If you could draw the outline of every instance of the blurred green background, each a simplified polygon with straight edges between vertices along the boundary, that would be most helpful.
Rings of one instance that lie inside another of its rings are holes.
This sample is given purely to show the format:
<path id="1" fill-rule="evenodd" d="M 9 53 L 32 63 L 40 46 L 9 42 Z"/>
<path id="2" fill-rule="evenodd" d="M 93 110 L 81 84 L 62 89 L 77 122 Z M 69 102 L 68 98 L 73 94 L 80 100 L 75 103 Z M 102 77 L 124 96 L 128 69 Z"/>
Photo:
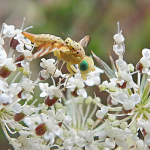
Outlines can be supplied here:
<path id="1" fill-rule="evenodd" d="M 24 28 L 33 24 L 34 28 L 27 31 L 36 34 L 49 33 L 60 37 L 63 39 L 69 37 L 76 41 L 78 41 L 86 35 L 90 35 L 91 39 L 90 43 L 86 49 L 86 54 L 91 56 L 91 50 L 103 60 L 110 64 L 108 56 L 108 51 L 110 52 L 114 59 L 117 59 L 116 55 L 112 52 L 113 40 L 113 35 L 117 33 L 117 22 L 119 21 L 125 38 L 126 52 L 123 58 L 129 63 L 133 63 L 135 66 L 141 56 L 141 52 L 143 48 L 150 48 L 150 0 L 86 0 L 0 0 L 0 24 L 4 23 L 9 24 L 15 25 L 16 28 L 20 28 L 22 23 L 23 17 L 26 17 L 25 25 Z M 0 150 L 6 150 L 10 147 L 7 140 L 4 136 L 0 128 Z M 38 73 L 39 70 L 35 70 L 35 74 Z M 39 66 L 39 62 L 34 65 Z M 103 93 L 99 95 L 103 95 Z"/>

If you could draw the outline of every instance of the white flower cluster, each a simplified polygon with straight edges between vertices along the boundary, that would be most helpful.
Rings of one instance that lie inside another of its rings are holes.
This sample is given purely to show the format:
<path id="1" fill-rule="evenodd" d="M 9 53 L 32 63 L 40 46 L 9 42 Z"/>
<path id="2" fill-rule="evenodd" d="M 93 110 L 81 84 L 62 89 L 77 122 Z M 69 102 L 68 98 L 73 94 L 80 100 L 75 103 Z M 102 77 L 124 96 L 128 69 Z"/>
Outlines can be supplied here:
<path id="1" fill-rule="evenodd" d="M 89 73 L 86 81 L 81 78 L 81 74 L 78 73 L 66 80 L 66 74 L 62 74 L 61 69 L 58 68 L 57 63 L 54 59 L 48 59 L 42 58 L 40 65 L 42 68 L 35 80 L 31 80 L 33 70 L 29 67 L 32 65 L 32 51 L 34 48 L 30 41 L 23 36 L 22 32 L 31 27 L 29 27 L 23 30 L 23 24 L 20 30 L 11 25 L 3 24 L 0 36 L 0 119 L 1 127 L 6 137 L 15 150 L 48 150 L 52 149 L 73 150 L 134 150 L 132 149 L 141 150 L 148 150 L 150 146 L 150 116 L 149 77 L 150 73 L 149 70 L 150 66 L 149 59 L 150 50 L 145 48 L 142 52 L 143 56 L 137 64 L 135 73 L 133 64 L 127 64 L 123 57 L 125 50 L 124 37 L 118 23 L 118 33 L 114 35 L 114 41 L 113 51 L 118 55 L 118 59 L 114 62 L 112 58 L 111 59 L 113 70 L 104 62 L 93 53 L 93 55 L 103 69 L 96 67 L 94 72 Z M 107 100 L 107 105 L 102 104 L 101 99 L 95 95 L 92 99 L 86 89 L 91 88 L 95 85 L 99 85 L 100 91 L 105 91 L 109 93 Z M 100 75 L 104 71 L 111 81 L 103 81 L 101 84 Z M 10 49 L 6 52 L 4 48 L 5 42 L 5 38 L 10 38 Z M 137 73 L 137 84 L 133 79 L 132 75 Z M 14 139 L 11 135 L 17 133 L 20 135 Z M 14 50 L 18 52 L 18 57 L 13 54 Z M 47 79 L 52 79 L 52 85 L 49 84 Z M 36 92 L 35 87 L 39 88 L 40 92 Z M 67 90 L 64 92 L 64 87 L 65 85 Z M 44 97 L 42 102 L 38 100 Z M 34 98 L 36 95 L 37 99 Z"/>
<path id="2" fill-rule="evenodd" d="M 125 60 L 123 60 L 123 55 L 125 51 L 125 46 L 124 42 L 125 38 L 123 36 L 118 23 L 118 33 L 114 35 L 115 43 L 113 47 L 114 52 L 118 55 L 118 59 L 114 62 L 111 58 L 111 64 L 112 62 L 113 69 L 110 68 L 96 56 L 95 57 L 96 59 L 103 68 L 106 74 L 110 78 L 110 82 L 104 81 L 99 85 L 100 91 L 108 91 L 109 95 L 107 100 L 108 106 L 100 105 L 101 110 L 97 111 L 96 116 L 101 119 L 107 117 L 107 123 L 105 119 L 106 126 L 99 136 L 100 138 L 104 140 L 104 145 L 110 149 L 134 149 L 141 150 L 141 149 L 145 150 L 149 149 L 150 144 L 149 135 L 149 129 L 147 128 L 149 125 L 149 118 L 150 114 L 149 109 L 150 105 L 149 88 L 149 70 L 150 66 L 149 59 L 150 49 L 145 48 L 142 51 L 143 56 L 137 64 L 136 67 L 136 71 L 134 71 L 134 66 L 131 64 L 127 64 Z M 135 83 L 133 79 L 132 75 L 137 73 L 137 82 Z"/>
<path id="3" fill-rule="evenodd" d="M 30 67 L 32 64 L 32 51 L 35 47 L 31 43 L 31 41 L 24 37 L 22 33 L 29 28 L 23 29 L 24 21 L 21 29 L 17 29 L 12 25 L 3 24 L 0 35 L 0 119 L 1 127 L 6 137 L 15 150 L 48 150 L 52 148 L 55 149 L 65 149 L 69 150 L 74 149 L 94 149 L 98 147 L 94 140 L 96 134 L 93 130 L 94 121 L 92 119 L 96 112 L 97 108 L 96 103 L 92 97 L 88 97 L 85 87 L 92 86 L 100 84 L 100 73 L 104 73 L 101 69 L 97 67 L 95 72 L 89 73 L 88 79 L 84 81 L 79 73 L 69 79 L 67 84 L 66 81 L 62 82 L 63 77 L 65 76 L 57 66 L 57 62 L 53 59 L 48 59 L 42 58 L 40 65 L 42 68 L 35 80 L 31 80 L 33 72 Z M 4 50 L 5 38 L 9 38 L 10 40 L 9 50 Z M 12 138 L 11 134 L 19 133 L 19 138 Z M 50 77 L 52 81 L 52 85 L 46 82 Z M 66 86 L 66 94 L 64 94 L 62 86 Z M 35 92 L 35 87 L 38 87 L 41 92 Z M 87 110 L 83 111 L 84 104 L 87 106 Z M 39 102 L 38 98 L 44 98 L 43 101 Z M 18 52 L 17 57 L 14 53 L 14 50 Z M 92 111 L 91 105 L 95 107 Z M 96 98 L 98 103 L 100 98 Z M 36 95 L 37 99 L 33 99 Z"/>

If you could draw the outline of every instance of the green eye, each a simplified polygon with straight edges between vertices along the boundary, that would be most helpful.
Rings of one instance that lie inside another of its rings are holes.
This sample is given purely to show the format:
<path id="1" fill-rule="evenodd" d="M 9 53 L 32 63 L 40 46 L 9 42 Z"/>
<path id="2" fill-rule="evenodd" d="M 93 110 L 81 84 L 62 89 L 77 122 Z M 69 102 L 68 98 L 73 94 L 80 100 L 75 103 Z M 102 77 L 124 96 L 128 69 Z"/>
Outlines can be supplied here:
<path id="1" fill-rule="evenodd" d="M 88 68 L 88 64 L 86 60 L 83 60 L 80 65 L 80 70 L 82 71 L 86 71 Z"/>

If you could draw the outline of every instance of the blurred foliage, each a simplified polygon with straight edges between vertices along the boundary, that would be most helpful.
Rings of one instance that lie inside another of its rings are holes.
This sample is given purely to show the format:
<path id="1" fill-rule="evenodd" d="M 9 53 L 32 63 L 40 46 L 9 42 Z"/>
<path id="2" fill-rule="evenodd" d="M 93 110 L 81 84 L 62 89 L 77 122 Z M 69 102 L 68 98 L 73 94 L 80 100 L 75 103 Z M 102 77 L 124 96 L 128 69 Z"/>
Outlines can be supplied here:
<path id="1" fill-rule="evenodd" d="M 59 36 L 64 39 L 69 36 L 71 38 L 76 41 L 78 41 L 86 35 L 91 35 L 91 41 L 86 50 L 86 55 L 91 55 L 91 49 L 98 56 L 103 60 L 109 63 L 108 54 L 108 50 L 115 59 L 117 58 L 114 54 L 112 50 L 113 42 L 113 36 L 117 31 L 117 22 L 120 21 L 121 28 L 125 37 L 126 52 L 124 56 L 128 63 L 132 63 L 135 65 L 141 57 L 141 50 L 144 48 L 150 48 L 150 18 L 150 0 L 128 0 L 124 1 L 116 0 L 31 0 L 0 0 L 0 25 L 4 22 L 8 24 L 12 24 L 16 26 L 16 28 L 20 28 L 22 23 L 23 17 L 26 17 L 25 27 L 32 25 L 35 27 L 27 31 L 36 34 L 48 33 L 54 35 Z M 34 64 L 36 79 L 38 71 L 36 66 L 39 66 L 39 61 Z M 9 148 L 3 146 L 7 143 L 1 141 L 0 148 L 4 150 Z M 98 87 L 96 90 L 98 91 Z"/>

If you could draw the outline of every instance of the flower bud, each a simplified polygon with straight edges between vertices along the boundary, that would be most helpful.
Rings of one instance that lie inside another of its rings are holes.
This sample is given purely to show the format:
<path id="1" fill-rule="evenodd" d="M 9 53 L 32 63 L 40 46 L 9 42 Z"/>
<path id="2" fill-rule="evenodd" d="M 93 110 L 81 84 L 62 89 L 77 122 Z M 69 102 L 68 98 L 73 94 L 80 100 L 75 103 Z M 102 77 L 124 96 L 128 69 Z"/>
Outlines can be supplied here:
<path id="1" fill-rule="evenodd" d="M 123 43 L 125 39 L 123 35 L 120 33 L 116 34 L 113 36 L 113 37 L 116 43 Z"/>
<path id="2" fill-rule="evenodd" d="M 7 103 L 1 103 L 5 106 L 8 106 L 9 105 L 8 101 Z"/>
<path id="3" fill-rule="evenodd" d="M 11 71 L 5 66 L 3 66 L 0 70 L 0 75 L 2 78 L 6 78 L 10 75 L 12 71 Z"/>
<path id="4" fill-rule="evenodd" d="M 120 126 L 122 130 L 123 128 L 123 130 L 128 127 L 126 126 L 128 125 L 127 122 L 121 122 Z"/>
<path id="5" fill-rule="evenodd" d="M 61 127 L 62 126 L 62 122 L 59 122 L 58 126 Z"/>
<path id="6" fill-rule="evenodd" d="M 59 102 L 55 104 L 55 108 L 58 109 L 62 109 L 64 106 L 60 103 Z"/>
<path id="7" fill-rule="evenodd" d="M 20 55 L 16 58 L 15 63 L 19 62 L 23 60 L 24 60 L 24 55 L 22 54 Z M 22 67 L 21 64 L 22 63 L 18 63 L 17 65 L 16 63 L 17 67 Z"/>
<path id="8" fill-rule="evenodd" d="M 46 126 L 43 122 L 42 124 L 40 124 L 35 128 L 35 132 L 37 136 L 41 136 L 45 134 L 46 130 L 47 132 Z"/>
<path id="9" fill-rule="evenodd" d="M 10 42 L 10 47 L 14 49 L 15 50 L 16 50 L 16 46 L 21 43 L 17 42 L 19 41 L 13 38 L 15 37 L 13 37 Z"/>
<path id="10" fill-rule="evenodd" d="M 44 70 L 44 69 L 40 71 L 38 76 L 40 80 L 45 80 L 49 78 L 49 72 L 48 74 L 47 70 Z"/>
<path id="11" fill-rule="evenodd" d="M 88 118 L 86 123 L 88 123 L 86 124 L 90 127 L 93 127 L 91 126 L 95 123 L 94 122 L 91 118 Z"/>
<path id="12" fill-rule="evenodd" d="M 132 108 L 131 110 L 125 110 L 123 106 L 122 108 L 122 112 L 125 114 L 128 114 L 132 112 Z"/>
<path id="13" fill-rule="evenodd" d="M 25 114 L 21 112 L 20 113 L 16 113 L 14 116 L 14 120 L 18 122 L 22 120 L 25 116 Z"/>
<path id="14" fill-rule="evenodd" d="M 142 134 L 145 136 L 147 133 L 143 127 L 142 132 Z"/>
<path id="15" fill-rule="evenodd" d="M 22 98 L 21 93 L 22 95 L 23 90 L 19 92 L 17 96 L 19 96 L 17 97 L 21 99 Z"/>
<path id="16" fill-rule="evenodd" d="M 87 105 L 91 104 L 91 103 L 93 100 L 91 96 L 88 96 L 85 101 L 86 106 Z"/>
<path id="17" fill-rule="evenodd" d="M 125 89 L 126 87 L 127 82 L 125 82 L 121 85 L 120 83 L 117 83 L 117 87 L 122 88 L 120 89 Z"/>
<path id="18" fill-rule="evenodd" d="M 82 96 L 79 96 L 78 99 L 78 104 L 83 104 L 84 100 Z"/>
<path id="19" fill-rule="evenodd" d="M 75 97 L 78 97 L 77 91 L 77 87 L 72 93 L 71 91 L 71 95 Z"/>
<path id="20" fill-rule="evenodd" d="M 50 99 L 49 96 L 47 96 L 44 102 L 45 102 L 45 105 L 52 106 L 57 102 L 58 98 L 57 97 L 53 97 L 53 99 Z"/>
<path id="21" fill-rule="evenodd" d="M 136 66 L 136 70 L 139 70 L 140 73 L 142 73 L 143 66 L 142 63 L 138 62 Z"/>
<path id="22" fill-rule="evenodd" d="M 130 72 L 133 72 L 134 71 L 134 67 L 133 64 L 129 63 L 131 64 L 128 64 L 128 65 Z"/>
<path id="23" fill-rule="evenodd" d="M 64 142 L 59 138 L 57 139 L 56 140 L 56 144 L 60 145 Z"/>

